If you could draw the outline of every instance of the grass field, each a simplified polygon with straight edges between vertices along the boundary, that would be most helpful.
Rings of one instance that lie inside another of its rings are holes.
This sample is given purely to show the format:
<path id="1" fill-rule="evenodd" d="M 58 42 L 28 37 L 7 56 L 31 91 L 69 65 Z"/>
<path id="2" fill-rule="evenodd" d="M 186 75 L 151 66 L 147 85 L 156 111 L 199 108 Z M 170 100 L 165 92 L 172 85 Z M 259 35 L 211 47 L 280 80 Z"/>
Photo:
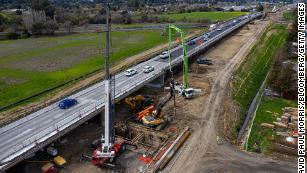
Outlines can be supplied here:
<path id="1" fill-rule="evenodd" d="M 257 149 L 253 148 L 253 143 L 258 143 L 258 145 L 261 149 L 262 154 L 263 153 L 267 153 L 268 152 L 268 148 L 272 142 L 272 140 L 276 139 L 276 134 L 272 129 L 264 128 L 260 127 L 261 123 L 268 123 L 272 124 L 276 119 L 282 115 L 282 108 L 287 107 L 297 107 L 297 102 L 280 98 L 278 98 L 264 97 L 261 102 L 257 112 L 256 115 L 253 126 L 248 143 L 248 150 L 250 151 L 254 151 Z"/>
<path id="2" fill-rule="evenodd" d="M 283 13 L 283 18 L 287 20 L 294 20 L 295 17 L 293 11 L 287 11 Z"/>
<path id="3" fill-rule="evenodd" d="M 171 14 L 161 15 L 159 16 L 164 16 L 176 21 L 182 21 L 185 17 L 185 19 L 190 20 L 196 22 L 200 19 L 207 19 L 213 22 L 218 21 L 222 21 L 227 20 L 240 16 L 247 14 L 247 12 L 193 12 L 191 13 L 181 13 Z"/>
<path id="4" fill-rule="evenodd" d="M 34 94 L 53 87 L 80 76 L 91 72 L 98 69 L 103 68 L 104 63 L 103 52 L 105 45 L 105 34 L 89 33 L 91 34 L 79 34 L 57 37 L 48 37 L 14 40 L 0 41 L 0 107 L 7 105 Z M 111 63 L 113 64 L 125 58 L 153 47 L 167 41 L 167 37 L 160 34 L 161 31 L 150 31 L 115 32 L 112 33 Z"/>
<path id="5" fill-rule="evenodd" d="M 247 57 L 245 62 L 243 62 L 242 66 L 236 71 L 235 75 L 235 79 L 233 83 L 234 85 L 234 93 L 233 98 L 240 104 L 241 110 L 241 117 L 240 121 L 237 126 L 237 130 L 239 130 L 245 118 L 245 114 L 249 106 L 261 85 L 264 79 L 270 68 L 274 54 L 284 45 L 287 37 L 287 32 L 285 26 L 279 25 L 275 25 L 267 29 L 260 39 L 258 44 L 255 45 Z"/>

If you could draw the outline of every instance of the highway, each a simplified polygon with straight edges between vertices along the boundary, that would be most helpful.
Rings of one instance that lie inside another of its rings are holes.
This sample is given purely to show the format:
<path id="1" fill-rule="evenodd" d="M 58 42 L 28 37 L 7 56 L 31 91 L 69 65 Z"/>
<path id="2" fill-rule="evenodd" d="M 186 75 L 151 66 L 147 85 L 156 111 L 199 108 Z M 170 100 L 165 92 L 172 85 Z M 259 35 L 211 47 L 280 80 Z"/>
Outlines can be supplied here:
<path id="1" fill-rule="evenodd" d="M 29 156 L 34 152 L 48 144 L 59 137 L 65 134 L 74 128 L 96 115 L 103 110 L 104 104 L 104 82 L 100 82 L 69 97 L 77 99 L 79 103 L 73 107 L 66 110 L 58 109 L 58 103 L 55 103 L 27 116 L 1 128 L 0 129 L 0 169 L 4 170 L 17 163 L 21 160 Z M 131 68 L 139 71 L 136 75 L 129 77 L 125 76 L 124 72 L 115 75 L 115 98 L 117 101 L 125 97 L 163 74 L 168 70 L 169 66 L 168 60 L 163 60 L 156 56 L 149 60 L 141 63 Z M 249 17 L 240 17 L 224 23 L 217 27 L 221 28 L 220 32 L 217 29 L 210 31 L 210 36 L 209 40 L 199 45 L 197 44 L 188 47 L 188 56 L 191 57 L 224 37 L 236 29 L 242 26 L 251 20 L 262 15 L 260 12 L 255 14 L 250 14 Z M 182 62 L 182 49 L 180 45 L 171 50 L 172 64 L 176 65 Z M 143 73 L 143 67 L 146 65 L 154 66 L 155 70 L 147 74 Z M 193 41 L 203 40 L 204 36 L 199 36 Z"/>

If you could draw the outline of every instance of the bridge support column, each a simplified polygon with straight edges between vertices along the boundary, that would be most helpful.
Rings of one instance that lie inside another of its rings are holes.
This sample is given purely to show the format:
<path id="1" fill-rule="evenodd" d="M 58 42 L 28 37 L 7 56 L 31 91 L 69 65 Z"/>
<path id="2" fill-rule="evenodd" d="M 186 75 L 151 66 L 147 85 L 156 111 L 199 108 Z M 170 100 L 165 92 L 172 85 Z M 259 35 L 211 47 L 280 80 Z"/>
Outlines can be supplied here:
<path id="1" fill-rule="evenodd" d="M 158 88 L 158 89 L 163 87 L 164 86 L 165 78 L 165 74 L 163 74 L 157 78 L 149 83 L 145 85 L 146 87 L 153 88 Z"/>
<path id="2" fill-rule="evenodd" d="M 100 119 L 99 117 L 100 122 L 99 123 L 101 124 L 98 124 L 102 127 L 104 127 L 104 114 L 105 116 L 104 111 L 103 111 L 99 113 L 99 115 Z"/>

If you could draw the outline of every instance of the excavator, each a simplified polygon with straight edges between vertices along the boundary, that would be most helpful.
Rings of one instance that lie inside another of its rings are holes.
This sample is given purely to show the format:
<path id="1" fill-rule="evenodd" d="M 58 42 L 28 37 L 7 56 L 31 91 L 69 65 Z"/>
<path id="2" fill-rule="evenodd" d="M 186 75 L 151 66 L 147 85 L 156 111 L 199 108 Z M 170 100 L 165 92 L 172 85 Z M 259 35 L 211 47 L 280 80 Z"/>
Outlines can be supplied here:
<path id="1" fill-rule="evenodd" d="M 125 98 L 124 102 L 129 106 L 132 111 L 133 112 L 137 112 L 151 105 L 153 105 L 154 101 L 151 97 L 147 96 L 137 95 L 133 97 L 129 97 Z"/>
<path id="2" fill-rule="evenodd" d="M 145 125 L 149 127 L 156 127 L 161 124 L 165 122 L 165 120 L 158 117 L 157 111 L 153 105 L 150 106 L 138 113 L 137 112 L 136 119 L 138 121 L 140 121 Z"/>
<path id="3" fill-rule="evenodd" d="M 151 105 L 141 111 L 136 114 L 136 120 L 143 123 L 145 125 L 149 127 L 156 127 L 159 129 L 161 129 L 162 125 L 163 125 L 169 121 L 171 120 L 167 117 L 161 118 L 161 111 L 163 107 L 172 97 L 172 92 L 170 92 L 167 96 L 163 98 L 157 106 Z"/>

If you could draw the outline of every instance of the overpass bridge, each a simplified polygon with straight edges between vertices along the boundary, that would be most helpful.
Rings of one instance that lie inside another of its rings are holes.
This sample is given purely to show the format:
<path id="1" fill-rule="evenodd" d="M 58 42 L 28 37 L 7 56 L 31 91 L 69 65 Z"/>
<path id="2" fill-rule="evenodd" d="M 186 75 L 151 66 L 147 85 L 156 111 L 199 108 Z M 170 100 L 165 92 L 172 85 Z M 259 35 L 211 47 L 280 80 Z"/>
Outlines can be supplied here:
<path id="1" fill-rule="evenodd" d="M 71 109 L 63 110 L 58 108 L 58 102 L 57 102 L 27 116 L 5 126 L 0 129 L 0 170 L 5 170 L 22 160 L 30 156 L 35 152 L 62 136 L 76 127 L 90 119 L 104 110 L 104 82 L 100 82 L 68 97 L 78 99 L 79 103 Z M 169 68 L 169 60 L 163 60 L 156 56 L 149 60 L 136 65 L 132 68 L 140 72 L 131 77 L 126 77 L 123 72 L 115 75 L 115 99 L 117 102 L 165 73 Z M 190 46 L 187 45 L 187 53 L 188 57 L 192 57 L 206 48 L 211 46 L 235 30 L 258 17 L 262 16 L 262 13 L 255 13 L 236 18 L 228 21 L 217 27 L 222 29 L 221 30 L 215 29 L 211 31 L 209 40 L 199 45 L 197 44 Z M 177 46 L 171 50 L 172 60 L 172 65 L 177 65 L 181 63 L 183 59 L 182 52 L 182 46 Z M 155 70 L 150 73 L 146 74 L 142 72 L 144 65 L 149 65 L 154 66 Z M 204 37 L 202 35 L 193 39 L 194 41 L 203 40 Z"/>

